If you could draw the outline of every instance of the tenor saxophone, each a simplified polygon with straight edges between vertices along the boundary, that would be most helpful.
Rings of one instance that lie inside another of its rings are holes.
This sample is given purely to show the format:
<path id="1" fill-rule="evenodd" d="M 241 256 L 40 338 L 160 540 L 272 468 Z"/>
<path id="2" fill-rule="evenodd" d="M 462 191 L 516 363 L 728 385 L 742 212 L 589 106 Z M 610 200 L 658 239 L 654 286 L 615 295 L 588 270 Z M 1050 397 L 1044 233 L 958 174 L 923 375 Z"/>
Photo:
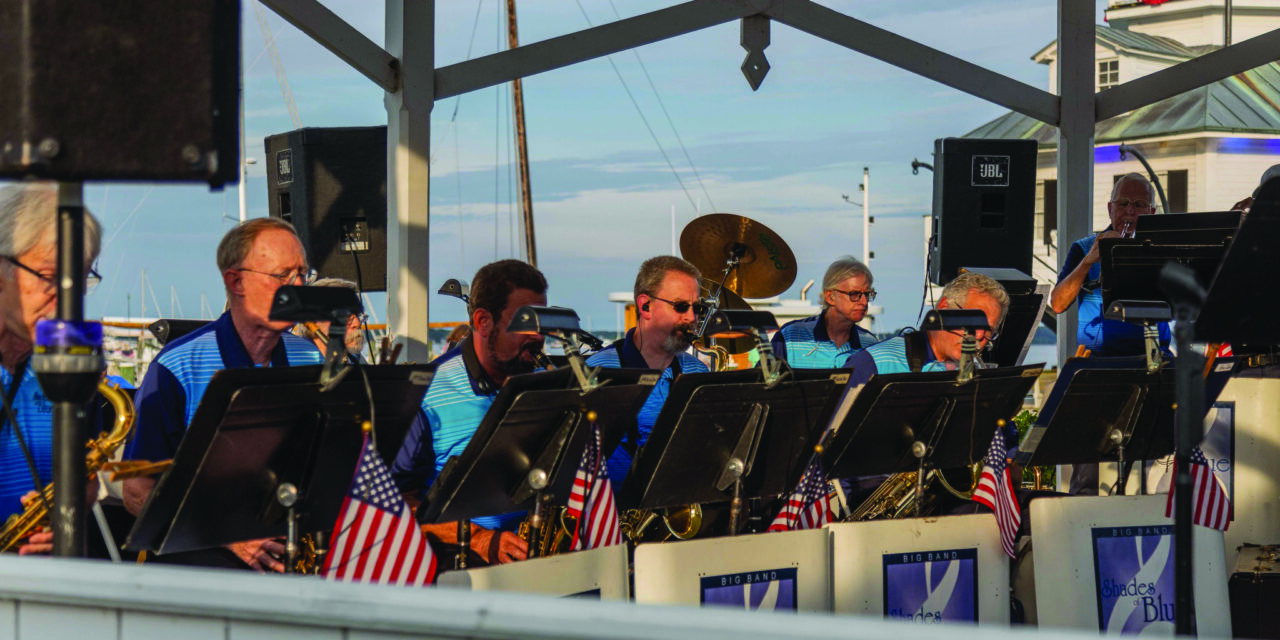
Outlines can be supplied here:
<path id="1" fill-rule="evenodd" d="M 134 405 L 130 397 L 115 384 L 103 380 L 98 383 L 98 392 L 110 402 L 115 412 L 115 420 L 111 430 L 88 442 L 87 446 L 86 465 L 88 475 L 91 479 L 130 436 L 135 418 Z M 0 552 L 14 552 L 32 534 L 48 522 L 47 504 L 52 504 L 54 497 L 54 486 L 51 482 L 43 490 L 43 499 L 37 498 L 28 502 L 23 512 L 10 516 L 0 531 Z"/>

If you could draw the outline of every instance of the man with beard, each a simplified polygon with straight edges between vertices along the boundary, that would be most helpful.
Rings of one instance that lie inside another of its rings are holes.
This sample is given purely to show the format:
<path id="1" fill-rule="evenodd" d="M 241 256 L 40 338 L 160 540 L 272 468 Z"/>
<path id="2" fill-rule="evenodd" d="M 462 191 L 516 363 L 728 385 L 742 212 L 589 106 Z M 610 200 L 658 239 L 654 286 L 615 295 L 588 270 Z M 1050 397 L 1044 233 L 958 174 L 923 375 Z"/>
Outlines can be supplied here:
<path id="1" fill-rule="evenodd" d="M 701 307 L 699 300 L 700 271 L 688 261 L 672 256 L 658 256 L 647 260 L 642 264 L 633 288 L 637 317 L 636 327 L 610 346 L 588 358 L 587 365 L 611 368 L 634 368 L 659 370 L 663 373 L 638 415 L 638 432 L 626 436 L 607 462 L 608 471 L 615 491 L 620 488 L 638 449 L 645 444 L 668 393 L 671 381 L 681 373 L 709 371 L 707 367 L 695 357 L 686 352 L 695 336 L 697 309 Z"/>
<path id="2" fill-rule="evenodd" d="M 410 506 L 416 506 L 450 457 L 461 456 L 508 376 L 532 372 L 544 341 L 541 336 L 511 333 L 506 330 L 516 310 L 525 305 L 546 306 L 547 283 L 543 274 L 525 262 L 507 259 L 481 267 L 472 281 L 468 309 L 473 332 L 455 349 L 436 361 L 435 375 L 422 403 L 422 416 L 411 426 L 391 471 Z M 490 565 L 524 559 L 527 551 L 525 542 L 511 532 L 524 516 L 523 512 L 475 518 L 471 522 L 471 550 Z M 421 525 L 433 545 L 457 545 L 457 523 Z"/>
<path id="3" fill-rule="evenodd" d="M 347 363 L 352 364 L 369 364 L 363 355 L 365 341 L 362 326 L 365 316 L 352 314 L 347 321 L 344 337 L 344 344 L 347 354 Z M 297 335 L 311 340 L 322 354 L 327 350 L 328 334 L 331 322 L 326 321 L 295 325 L 293 332 Z M 354 282 L 339 278 L 323 278 L 314 282 L 311 286 L 345 288 L 359 293 L 358 285 Z"/>
<path id="4" fill-rule="evenodd" d="M 772 349 L 775 355 L 795 368 L 840 368 L 849 356 L 875 343 L 875 335 L 857 325 L 865 316 L 870 303 L 877 296 L 873 287 L 873 277 L 867 265 L 850 256 L 842 256 L 831 264 L 824 275 L 822 310 L 821 314 L 787 323 L 772 338 Z"/>

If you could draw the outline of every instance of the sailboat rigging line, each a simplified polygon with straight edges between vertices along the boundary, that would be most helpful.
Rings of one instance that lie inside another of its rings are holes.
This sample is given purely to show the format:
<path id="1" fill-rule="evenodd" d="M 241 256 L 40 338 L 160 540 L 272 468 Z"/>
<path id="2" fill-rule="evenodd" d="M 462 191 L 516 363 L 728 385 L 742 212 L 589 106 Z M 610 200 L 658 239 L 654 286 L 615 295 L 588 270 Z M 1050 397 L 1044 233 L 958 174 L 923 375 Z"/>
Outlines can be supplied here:
<path id="1" fill-rule="evenodd" d="M 611 56 L 604 56 L 622 85 L 624 90 L 637 112 L 644 125 L 682 190 L 696 213 L 698 206 L 661 143 L 639 104 L 613 60 Z M 580 0 L 574 0 L 578 7 L 589 27 L 594 26 Z"/>
<path id="2" fill-rule="evenodd" d="M 500 163 L 501 123 L 500 119 L 501 107 L 501 97 L 502 85 L 494 86 L 495 94 L 495 102 L 494 121 L 495 125 L 494 142 L 494 206 L 493 229 L 493 261 L 497 261 L 499 254 L 499 226 L 500 214 L 499 205 L 500 183 Z M 502 50 L 503 20 L 501 1 L 498 5 L 498 16 L 496 23 L 498 27 L 495 43 L 495 50 Z"/>
<path id="3" fill-rule="evenodd" d="M 302 122 L 288 82 L 283 65 L 279 57 L 272 32 L 268 24 L 266 16 L 259 0 L 251 0 L 264 42 L 272 61 L 278 83 L 294 128 L 302 128 Z"/>
<path id="4" fill-rule="evenodd" d="M 513 83 L 506 83 L 508 98 L 506 102 L 507 142 L 507 170 L 508 204 L 507 208 L 508 220 L 508 251 L 510 256 L 517 259 L 521 258 L 519 249 L 516 243 L 516 168 L 515 117 L 513 109 L 514 102 Z"/>
<path id="5" fill-rule="evenodd" d="M 102 252 L 104 253 L 115 237 L 128 226 L 127 238 L 131 235 L 137 223 L 135 216 L 154 189 L 154 186 L 149 186 L 136 206 L 119 225 L 115 225 L 115 229 L 112 234 L 102 245 Z M 102 299 L 108 301 L 113 299 L 113 295 L 120 278 L 110 277 L 111 283 L 110 288 Z M 121 252 L 114 267 L 109 273 L 119 273 L 127 252 Z M 129 224 L 132 219 L 132 225 Z"/>
<path id="6" fill-rule="evenodd" d="M 667 121 L 700 188 L 706 197 L 713 211 L 717 210 L 711 197 L 708 192 L 694 163 L 662 98 L 643 61 L 638 49 L 631 49 Z M 613 0 L 608 1 L 616 17 L 621 21 L 622 17 Z"/>
<path id="7" fill-rule="evenodd" d="M 461 273 L 470 274 L 466 267 L 465 237 L 464 232 L 462 186 L 462 170 L 460 162 L 460 147 L 459 138 L 455 124 L 451 122 L 450 126 L 453 132 L 455 159 L 455 177 L 457 201 L 457 212 L 460 258 L 460 265 Z"/>

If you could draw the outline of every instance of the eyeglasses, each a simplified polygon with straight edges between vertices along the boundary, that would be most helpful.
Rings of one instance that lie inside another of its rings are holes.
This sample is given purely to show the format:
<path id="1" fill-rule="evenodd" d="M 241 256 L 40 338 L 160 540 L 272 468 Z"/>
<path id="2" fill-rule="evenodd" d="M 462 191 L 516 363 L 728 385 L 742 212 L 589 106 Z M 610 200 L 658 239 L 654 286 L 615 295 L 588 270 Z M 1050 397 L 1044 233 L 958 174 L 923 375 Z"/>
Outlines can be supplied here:
<path id="1" fill-rule="evenodd" d="M 876 300 L 877 292 L 873 289 L 865 291 L 845 291 L 837 289 L 829 289 L 831 291 L 848 296 L 849 300 L 855 303 L 864 298 L 869 302 Z"/>
<path id="2" fill-rule="evenodd" d="M 1145 200 L 1132 200 L 1125 198 L 1119 198 L 1112 201 L 1113 204 L 1122 209 L 1128 208 L 1132 205 L 1133 208 L 1141 210 L 1152 208 L 1153 204 Z"/>
<path id="3" fill-rule="evenodd" d="M 999 329 L 975 329 L 974 334 L 975 338 L 980 341 L 985 339 L 988 346 L 995 342 L 1000 335 Z M 963 337 L 964 332 L 961 330 L 950 330 L 950 332 Z M 955 309 L 961 310 L 965 308 L 956 304 Z"/>
<path id="4" fill-rule="evenodd" d="M 296 281 L 300 280 L 304 285 L 308 285 L 316 281 L 318 275 L 315 269 L 304 267 L 275 274 L 246 268 L 235 269 L 238 271 L 255 273 L 268 276 L 274 278 L 285 285 L 289 285 Z"/>
<path id="5" fill-rule="evenodd" d="M 650 295 L 651 298 L 657 300 L 670 304 L 675 312 L 681 314 L 688 312 L 692 308 L 695 314 L 700 316 L 706 313 L 707 309 L 706 305 L 700 302 L 691 303 L 686 301 L 672 301 Z"/>
<path id="6" fill-rule="evenodd" d="M 14 265 L 32 275 L 38 279 L 49 289 L 56 289 L 57 286 L 56 273 L 41 273 L 24 264 L 14 257 L 10 256 L 0 256 Z M 85 277 L 85 287 L 86 293 L 90 291 L 100 283 L 102 278 L 95 268 L 91 267 Z"/>

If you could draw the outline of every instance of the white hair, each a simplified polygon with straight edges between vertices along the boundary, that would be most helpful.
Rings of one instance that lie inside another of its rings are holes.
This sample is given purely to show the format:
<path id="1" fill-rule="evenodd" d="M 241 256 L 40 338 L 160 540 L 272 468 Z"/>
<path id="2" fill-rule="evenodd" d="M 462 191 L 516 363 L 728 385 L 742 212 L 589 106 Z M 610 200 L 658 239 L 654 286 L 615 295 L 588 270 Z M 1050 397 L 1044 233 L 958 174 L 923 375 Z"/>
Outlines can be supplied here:
<path id="1" fill-rule="evenodd" d="M 845 255 L 838 258 L 829 265 L 823 279 L 823 291 L 834 289 L 842 282 L 847 279 L 861 275 L 865 277 L 869 288 L 873 285 L 874 278 L 868 266 L 859 260 L 849 255 Z M 822 306 L 824 310 L 829 307 L 824 294 L 822 298 Z"/>
<path id="2" fill-rule="evenodd" d="M 964 307 L 967 303 L 971 291 L 976 291 L 991 296 L 1000 306 L 1000 316 L 996 328 L 1002 324 L 1007 314 L 1010 303 L 1009 295 L 1003 286 L 996 280 L 986 275 L 972 272 L 966 272 L 954 279 L 945 286 L 941 294 L 953 307 Z"/>
<path id="3" fill-rule="evenodd" d="M 55 184 L 46 182 L 16 183 L 0 189 L 0 256 L 19 257 L 37 248 L 45 246 L 57 246 L 57 194 Z M 87 263 L 91 263 L 99 256 L 101 228 L 96 218 L 86 209 L 85 214 L 84 256 Z M 5 262 L 5 269 L 14 266 Z"/>
<path id="4" fill-rule="evenodd" d="M 1115 201 L 1120 187 L 1123 183 L 1131 181 L 1139 182 L 1145 187 L 1149 194 L 1148 201 L 1154 203 L 1156 197 L 1156 193 L 1153 185 L 1147 178 L 1141 174 L 1135 172 L 1131 172 L 1122 176 L 1114 182 L 1112 191 L 1110 201 Z"/>

